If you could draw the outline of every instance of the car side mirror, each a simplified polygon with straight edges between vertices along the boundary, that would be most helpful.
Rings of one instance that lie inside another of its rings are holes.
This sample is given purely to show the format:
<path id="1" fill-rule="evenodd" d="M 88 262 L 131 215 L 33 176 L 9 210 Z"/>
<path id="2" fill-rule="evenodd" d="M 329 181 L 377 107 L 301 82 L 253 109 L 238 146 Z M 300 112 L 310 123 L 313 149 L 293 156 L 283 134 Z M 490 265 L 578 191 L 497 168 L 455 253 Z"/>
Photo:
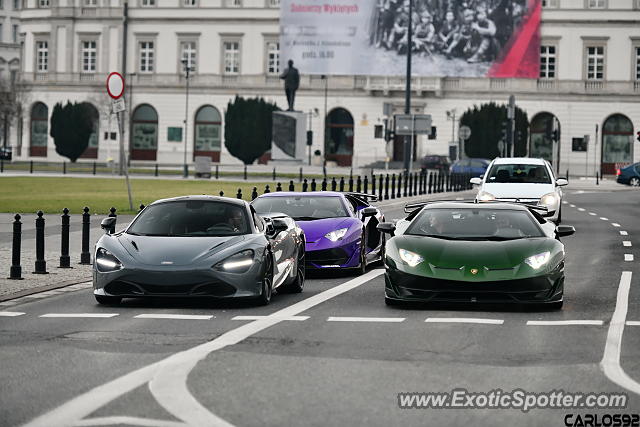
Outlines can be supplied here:
<path id="1" fill-rule="evenodd" d="M 556 186 L 564 186 L 568 185 L 568 180 L 564 178 L 560 178 L 556 180 Z"/>
<path id="2" fill-rule="evenodd" d="M 364 208 L 360 211 L 363 218 L 365 218 L 371 216 L 375 216 L 378 212 L 376 208 L 372 207 L 368 207 Z"/>
<path id="3" fill-rule="evenodd" d="M 278 218 L 274 218 L 272 221 L 273 230 L 273 234 L 276 235 L 283 231 L 286 231 L 288 228 L 287 222 L 282 219 Z"/>
<path id="4" fill-rule="evenodd" d="M 101 229 L 103 229 L 107 235 L 112 233 L 110 232 L 114 229 L 117 219 L 116 217 L 106 217 L 108 218 L 104 218 L 101 222 Z"/>
<path id="5" fill-rule="evenodd" d="M 573 235 L 575 232 L 575 228 L 572 226 L 562 225 L 560 225 L 556 227 L 556 233 L 558 237 L 563 237 Z"/>
<path id="6" fill-rule="evenodd" d="M 482 179 L 478 177 L 473 177 L 475 178 L 471 178 L 469 182 L 474 185 L 481 185 L 482 183 Z"/>
<path id="7" fill-rule="evenodd" d="M 381 223 L 377 225 L 377 230 L 383 233 L 385 233 L 393 235 L 393 232 L 394 234 L 396 228 L 395 224 L 391 223 Z"/>
<path id="8" fill-rule="evenodd" d="M 551 217 L 556 214 L 554 213 L 557 211 L 553 210 L 549 210 L 545 212 L 543 211 L 541 214 L 541 216 L 546 218 L 547 217 Z"/>

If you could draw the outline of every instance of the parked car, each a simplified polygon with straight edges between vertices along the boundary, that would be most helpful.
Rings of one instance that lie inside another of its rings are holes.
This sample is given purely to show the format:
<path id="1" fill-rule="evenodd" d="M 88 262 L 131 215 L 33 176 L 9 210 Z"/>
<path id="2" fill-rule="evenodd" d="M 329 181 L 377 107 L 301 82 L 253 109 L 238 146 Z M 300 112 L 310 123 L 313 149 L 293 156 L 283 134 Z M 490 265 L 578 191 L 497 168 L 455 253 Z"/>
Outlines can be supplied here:
<path id="1" fill-rule="evenodd" d="M 0 160 L 6 160 L 11 161 L 12 159 L 12 148 L 10 147 L 0 147 Z"/>
<path id="2" fill-rule="evenodd" d="M 568 181 L 563 178 L 556 178 L 549 162 L 543 159 L 535 158 L 498 158 L 493 160 L 483 178 L 475 177 L 470 180 L 472 184 L 480 186 L 476 199 L 481 202 L 490 201 L 501 201 L 514 202 L 544 206 L 548 209 L 548 217 L 558 225 L 561 221 L 561 212 L 563 192 L 561 187 L 567 185 Z"/>
<path id="3" fill-rule="evenodd" d="M 459 160 L 453 163 L 450 169 L 450 174 L 465 174 L 475 176 L 482 176 L 486 171 L 488 167 L 491 162 L 491 160 L 480 158 L 471 158 Z"/>
<path id="4" fill-rule="evenodd" d="M 426 155 L 421 160 L 421 168 L 423 171 L 428 170 L 433 170 L 433 169 L 445 172 L 449 171 L 451 164 L 451 162 L 448 156 L 440 155 Z"/>
<path id="5" fill-rule="evenodd" d="M 296 292 L 302 292 L 305 276 L 305 248 L 303 232 L 292 219 L 280 213 L 261 218 L 246 201 L 228 198 L 207 196 L 185 196 L 157 201 L 143 209 L 123 231 L 111 234 L 116 218 L 105 218 L 100 226 L 107 232 L 96 242 L 93 272 L 94 297 L 101 304 L 119 304 L 123 298 L 158 297 L 222 298 L 249 298 L 261 305 L 269 304 L 274 290 Z"/>
<path id="6" fill-rule="evenodd" d="M 630 185 L 636 187 L 640 187 L 640 163 L 636 163 L 628 166 L 624 168 L 617 170 L 617 182 L 623 184 Z"/>

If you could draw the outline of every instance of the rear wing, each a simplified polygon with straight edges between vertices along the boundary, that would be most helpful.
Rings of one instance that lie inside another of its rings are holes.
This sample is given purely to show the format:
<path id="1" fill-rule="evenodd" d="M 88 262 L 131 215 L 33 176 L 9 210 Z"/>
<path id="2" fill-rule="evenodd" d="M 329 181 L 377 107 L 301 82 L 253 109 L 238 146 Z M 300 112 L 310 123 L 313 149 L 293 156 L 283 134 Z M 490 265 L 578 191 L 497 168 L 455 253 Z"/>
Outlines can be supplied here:
<path id="1" fill-rule="evenodd" d="M 534 205 L 534 204 L 512 201 L 503 201 L 499 200 L 483 201 L 482 202 L 475 200 L 450 200 L 436 200 L 410 203 L 405 205 L 404 210 L 405 213 L 412 213 L 428 205 L 436 203 L 446 202 L 450 202 L 474 204 L 488 204 L 493 203 L 512 204 L 525 207 L 530 210 L 535 211 L 543 216 L 548 214 L 549 210 L 546 206 Z"/>
<path id="2" fill-rule="evenodd" d="M 350 192 L 346 192 L 343 194 L 352 196 L 363 199 L 367 199 L 371 201 L 378 201 L 378 196 L 372 194 L 364 193 Z"/>

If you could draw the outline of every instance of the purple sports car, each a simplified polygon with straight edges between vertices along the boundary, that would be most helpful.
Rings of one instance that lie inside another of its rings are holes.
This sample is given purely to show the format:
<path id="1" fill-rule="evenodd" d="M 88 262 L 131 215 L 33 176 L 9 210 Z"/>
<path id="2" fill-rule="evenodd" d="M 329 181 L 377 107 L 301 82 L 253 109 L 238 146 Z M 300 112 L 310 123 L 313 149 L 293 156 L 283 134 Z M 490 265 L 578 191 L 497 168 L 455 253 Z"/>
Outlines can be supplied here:
<path id="1" fill-rule="evenodd" d="M 282 213 L 292 217 L 304 231 L 306 239 L 306 268 L 324 269 L 352 268 L 363 274 L 368 264 L 384 259 L 384 235 L 377 230 L 377 225 L 385 220 L 380 210 L 370 205 L 368 200 L 376 200 L 375 196 L 357 193 L 343 193 L 327 191 L 319 192 L 277 192 L 264 194 L 253 201 L 252 205 L 258 214 Z"/>

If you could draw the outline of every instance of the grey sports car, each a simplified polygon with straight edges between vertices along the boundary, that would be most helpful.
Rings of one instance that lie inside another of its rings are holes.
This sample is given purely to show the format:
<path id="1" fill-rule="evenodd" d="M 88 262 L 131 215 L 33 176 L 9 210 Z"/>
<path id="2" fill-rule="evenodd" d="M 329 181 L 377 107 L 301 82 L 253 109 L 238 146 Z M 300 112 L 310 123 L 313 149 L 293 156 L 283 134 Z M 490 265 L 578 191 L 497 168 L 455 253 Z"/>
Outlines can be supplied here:
<path id="1" fill-rule="evenodd" d="M 105 218 L 100 226 L 107 232 L 96 242 L 93 272 L 94 296 L 99 304 L 119 304 L 123 298 L 156 297 L 207 297 L 220 298 L 243 297 L 252 298 L 261 305 L 269 304 L 274 289 L 280 291 L 299 292 L 303 290 L 305 275 L 305 248 L 304 233 L 290 217 L 280 214 L 261 216 L 245 201 L 221 197 L 205 196 L 187 196 L 156 201 L 148 206 L 121 232 L 111 233 L 116 218 Z"/>

